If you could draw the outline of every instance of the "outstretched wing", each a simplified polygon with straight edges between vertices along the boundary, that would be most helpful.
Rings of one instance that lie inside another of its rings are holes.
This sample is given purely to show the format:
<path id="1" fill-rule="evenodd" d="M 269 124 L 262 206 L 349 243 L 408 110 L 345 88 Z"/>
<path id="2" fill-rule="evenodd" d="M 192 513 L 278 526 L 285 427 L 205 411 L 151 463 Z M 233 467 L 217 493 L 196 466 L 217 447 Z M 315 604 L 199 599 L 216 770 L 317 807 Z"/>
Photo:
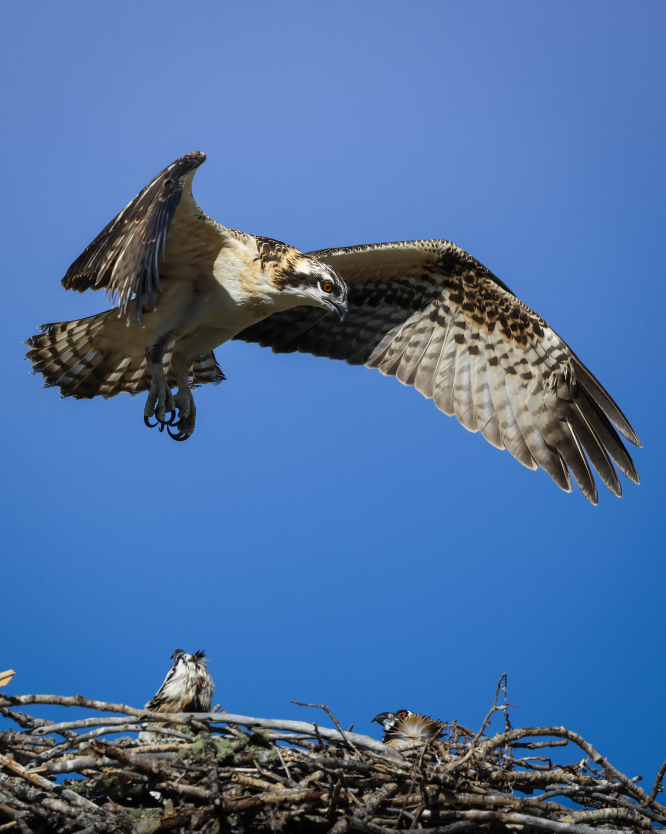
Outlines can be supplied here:
<path id="1" fill-rule="evenodd" d="M 181 197 L 185 191 L 192 202 L 191 183 L 195 170 L 207 159 L 203 152 L 193 152 L 182 157 L 163 170 L 111 221 L 70 267 L 62 281 L 64 288 L 80 291 L 105 289 L 111 297 L 115 297 L 120 308 L 129 321 L 129 304 L 134 298 L 138 323 L 142 325 L 142 304 L 147 303 L 153 310 L 155 306 L 155 292 L 160 290 L 159 261 L 164 252 L 168 233 Z"/>
<path id="2" fill-rule="evenodd" d="M 496 448 L 506 449 L 529 469 L 543 467 L 563 491 L 571 491 L 569 469 L 588 500 L 597 504 L 597 489 L 584 450 L 609 490 L 621 496 L 621 485 L 610 458 L 630 480 L 639 483 L 637 471 L 613 425 L 631 442 L 640 446 L 637 436 L 615 402 L 559 336 L 482 264 L 447 240 L 421 240 L 322 250 L 308 255 L 332 266 L 348 284 L 350 312 L 344 324 L 314 308 L 302 307 L 275 314 L 240 333 L 236 338 L 270 347 L 276 352 L 305 352 L 379 369 L 383 374 L 396 376 L 403 384 L 413 385 L 447 415 L 454 415 L 470 432 L 480 431 Z"/>

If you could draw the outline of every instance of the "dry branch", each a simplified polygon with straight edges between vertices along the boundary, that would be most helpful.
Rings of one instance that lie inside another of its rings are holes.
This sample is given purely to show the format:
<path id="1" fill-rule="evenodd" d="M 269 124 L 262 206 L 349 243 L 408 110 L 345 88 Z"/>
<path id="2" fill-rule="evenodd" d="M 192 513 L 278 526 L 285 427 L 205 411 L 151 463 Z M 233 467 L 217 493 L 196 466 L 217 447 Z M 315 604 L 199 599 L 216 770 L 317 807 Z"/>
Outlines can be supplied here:
<path id="1" fill-rule="evenodd" d="M 324 710 L 337 729 L 312 723 L 220 713 L 166 715 L 86 698 L 43 695 L 0 696 L 0 714 L 15 724 L 0 732 L 0 831 L 40 834 L 148 834 L 160 831 L 242 834 L 312 832 L 387 834 L 416 828 L 444 834 L 466 834 L 473 831 L 572 834 L 619 831 L 635 834 L 666 825 L 666 809 L 655 802 L 666 768 L 660 769 L 650 795 L 616 768 L 581 736 L 562 727 L 512 729 L 508 717 L 506 678 L 502 676 L 490 711 L 477 732 L 449 723 L 442 738 L 398 752 L 373 738 L 344 730 L 326 705 L 308 705 Z M 48 721 L 13 709 L 34 704 L 87 708 L 96 714 L 72 720 Z M 514 757 L 513 750 L 551 748 L 557 756 L 566 744 L 573 763 L 559 764 L 541 756 Z M 507 730 L 490 738 L 483 734 L 493 713 L 504 712 Z M 160 739 L 147 746 L 134 737 L 117 738 L 117 734 L 137 733 L 148 726 Z M 497 705 L 503 691 L 504 705 Z"/>

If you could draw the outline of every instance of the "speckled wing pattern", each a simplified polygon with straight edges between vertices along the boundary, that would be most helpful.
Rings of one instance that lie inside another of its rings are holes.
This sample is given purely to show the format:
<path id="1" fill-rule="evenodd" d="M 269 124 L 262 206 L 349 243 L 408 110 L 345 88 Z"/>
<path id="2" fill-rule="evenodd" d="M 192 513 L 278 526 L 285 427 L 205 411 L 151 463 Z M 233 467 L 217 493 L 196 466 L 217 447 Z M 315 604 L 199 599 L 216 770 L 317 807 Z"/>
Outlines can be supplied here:
<path id="1" fill-rule="evenodd" d="M 332 266 L 349 285 L 350 314 L 343 324 L 315 308 L 301 307 L 274 315 L 240 333 L 236 338 L 270 347 L 276 352 L 305 352 L 375 368 L 417 389 L 447 415 L 455 415 L 464 427 L 483 436 L 498 449 L 505 449 L 530 470 L 542 467 L 564 491 L 571 491 L 570 471 L 587 499 L 596 504 L 599 498 L 588 458 L 611 492 L 621 496 L 621 485 L 611 459 L 630 480 L 639 483 L 637 471 L 617 432 L 636 445 L 641 443 L 615 402 L 559 336 L 537 314 L 519 300 L 496 276 L 463 250 L 446 240 L 417 240 L 322 250 L 307 254 Z"/>
<path id="2" fill-rule="evenodd" d="M 183 192 L 188 175 L 194 172 L 207 158 L 202 152 L 193 152 L 182 157 L 158 174 L 102 231 L 70 267 L 62 281 L 63 288 L 79 291 L 105 289 L 110 296 L 117 299 L 118 305 L 128 319 L 130 303 L 134 298 L 138 323 L 142 325 L 142 304 L 146 302 L 151 308 L 155 308 L 155 294 L 161 289 L 158 265 L 165 248 L 170 225 Z"/>

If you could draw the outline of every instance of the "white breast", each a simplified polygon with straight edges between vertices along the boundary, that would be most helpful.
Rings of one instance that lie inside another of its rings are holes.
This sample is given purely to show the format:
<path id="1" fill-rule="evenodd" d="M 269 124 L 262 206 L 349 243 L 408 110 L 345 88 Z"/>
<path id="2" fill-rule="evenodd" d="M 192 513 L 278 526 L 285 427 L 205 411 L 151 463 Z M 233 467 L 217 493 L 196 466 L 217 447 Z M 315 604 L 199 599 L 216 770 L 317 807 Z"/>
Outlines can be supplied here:
<path id="1" fill-rule="evenodd" d="M 227 333 L 225 340 L 230 339 L 242 330 L 274 313 L 288 308 L 299 302 L 282 294 L 274 285 L 270 275 L 263 269 L 254 246 L 235 240 L 229 246 L 225 246 L 218 254 L 213 267 L 213 280 L 209 286 L 210 299 L 206 306 L 205 321 L 211 326 L 222 329 Z"/>

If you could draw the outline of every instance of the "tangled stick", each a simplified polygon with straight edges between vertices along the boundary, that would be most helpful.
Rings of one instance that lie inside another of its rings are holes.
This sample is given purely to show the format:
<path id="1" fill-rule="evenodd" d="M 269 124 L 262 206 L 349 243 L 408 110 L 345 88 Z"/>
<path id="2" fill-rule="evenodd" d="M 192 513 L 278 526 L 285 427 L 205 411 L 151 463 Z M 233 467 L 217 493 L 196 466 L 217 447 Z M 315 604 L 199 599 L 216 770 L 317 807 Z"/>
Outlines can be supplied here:
<path id="1" fill-rule="evenodd" d="M 7 729 L 0 731 L 0 830 L 26 834 L 152 834 L 159 831 L 218 832 L 312 832 L 386 834 L 419 828 L 442 834 L 465 834 L 472 831 L 577 834 L 614 831 L 639 832 L 666 825 L 666 809 L 656 801 L 666 767 L 661 767 L 650 794 L 616 768 L 581 736 L 562 727 L 513 728 L 509 720 L 505 674 L 499 681 L 492 707 L 476 733 L 456 723 L 444 724 L 444 736 L 399 752 L 368 736 L 344 730 L 326 705 L 309 705 L 325 711 L 337 729 L 300 721 L 258 718 L 218 712 L 168 715 L 85 698 L 46 695 L 0 696 L 0 713 L 7 721 Z M 16 710 L 33 704 L 85 708 L 94 714 L 68 721 L 50 721 Z M 543 755 L 522 755 L 520 751 L 554 754 L 571 743 L 585 754 L 572 763 L 560 764 Z M 489 738 L 484 734 L 493 713 L 504 713 L 506 729 Z M 145 745 L 135 735 L 149 725 L 160 741 Z"/>

